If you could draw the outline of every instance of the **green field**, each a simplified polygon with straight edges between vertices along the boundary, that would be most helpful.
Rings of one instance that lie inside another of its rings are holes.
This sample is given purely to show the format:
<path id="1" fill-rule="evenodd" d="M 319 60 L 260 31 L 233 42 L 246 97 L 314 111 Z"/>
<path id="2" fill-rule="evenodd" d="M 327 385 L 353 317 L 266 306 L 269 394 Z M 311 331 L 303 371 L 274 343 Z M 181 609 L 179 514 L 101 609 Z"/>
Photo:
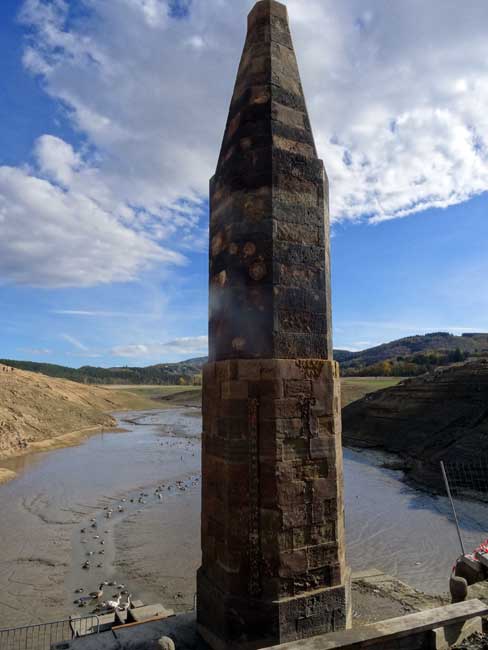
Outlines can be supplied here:
<path id="1" fill-rule="evenodd" d="M 177 406 L 199 406 L 201 402 L 201 386 L 180 386 L 128 385 L 116 385 L 104 387 L 110 389 L 115 389 L 119 392 L 123 391 L 146 398 L 152 402 L 154 407 Z M 341 378 L 342 402 L 343 407 L 363 397 L 367 394 L 375 391 L 393 386 L 400 382 L 402 378 L 379 378 L 369 377 L 359 378 Z"/>
<path id="2" fill-rule="evenodd" d="M 366 395 L 366 394 L 394 386 L 404 379 L 403 378 L 393 377 L 349 377 L 345 378 L 341 378 L 342 408 Z"/>
<path id="3" fill-rule="evenodd" d="M 156 385 L 111 385 L 103 387 L 110 390 L 115 390 L 119 393 L 125 393 L 139 396 L 151 401 L 153 408 L 163 408 L 166 406 L 199 406 L 201 403 L 201 386 L 176 386 L 172 385 L 168 386 Z"/>

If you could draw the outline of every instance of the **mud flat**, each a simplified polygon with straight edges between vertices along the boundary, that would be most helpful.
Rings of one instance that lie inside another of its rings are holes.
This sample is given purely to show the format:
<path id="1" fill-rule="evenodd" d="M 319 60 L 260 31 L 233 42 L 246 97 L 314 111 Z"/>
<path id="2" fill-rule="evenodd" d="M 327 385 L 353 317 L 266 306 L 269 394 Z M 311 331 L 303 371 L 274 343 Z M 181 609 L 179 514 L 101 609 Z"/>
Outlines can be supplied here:
<path id="1" fill-rule="evenodd" d="M 111 598 L 114 585 L 123 584 L 132 591 L 134 599 L 146 597 L 132 588 L 122 568 L 116 564 L 118 550 L 115 544 L 115 528 L 125 520 L 134 521 L 146 507 L 155 509 L 152 516 L 157 520 L 157 512 L 163 512 L 167 502 L 186 494 L 186 481 L 197 481 L 200 463 L 198 438 L 189 431 L 177 411 L 164 411 L 166 424 L 162 426 L 157 414 L 151 411 L 119 415 L 118 420 L 126 429 L 126 433 L 109 432 L 92 436 L 80 446 L 24 456 L 10 461 L 18 477 L 0 487 L 0 516 L 2 523 L 2 555 L 0 562 L 0 628 L 62 618 L 72 614 L 87 614 L 90 608 L 79 609 L 73 601 L 80 597 L 74 591 L 82 587 L 84 595 L 96 589 L 102 580 L 117 583 L 107 589 L 107 596 Z M 168 492 L 161 501 L 154 492 L 163 481 Z M 81 567 L 88 558 L 91 564 L 89 571 Z M 105 518 L 108 509 L 114 510 L 110 519 Z M 139 504 L 140 492 L 148 495 Z"/>
<path id="2" fill-rule="evenodd" d="M 108 432 L 93 435 L 78 446 L 24 456 L 15 460 L 16 479 L 0 486 L 0 519 L 2 523 L 2 556 L 0 560 L 0 627 L 59 619 L 72 614 L 84 615 L 93 609 L 94 602 L 79 608 L 78 600 L 107 580 L 104 599 L 120 591 L 129 591 L 134 599 L 161 603 L 180 612 L 192 608 L 195 589 L 195 573 L 200 561 L 200 419 L 185 408 L 115 414 L 125 433 Z M 458 554 L 456 532 L 450 520 L 447 500 L 416 491 L 402 481 L 402 472 L 381 468 L 386 458 L 379 453 L 345 450 L 346 527 L 349 561 L 354 571 L 364 571 L 376 566 L 380 572 L 390 574 L 423 591 L 437 594 L 445 592 L 451 565 Z M 358 621 L 368 620 L 377 611 L 394 616 L 416 606 L 393 585 L 364 582 L 355 587 L 355 608 Z M 481 504 L 478 509 L 459 509 L 467 547 L 475 547 L 486 532 L 488 509 Z M 90 569 L 81 568 L 89 559 Z"/>

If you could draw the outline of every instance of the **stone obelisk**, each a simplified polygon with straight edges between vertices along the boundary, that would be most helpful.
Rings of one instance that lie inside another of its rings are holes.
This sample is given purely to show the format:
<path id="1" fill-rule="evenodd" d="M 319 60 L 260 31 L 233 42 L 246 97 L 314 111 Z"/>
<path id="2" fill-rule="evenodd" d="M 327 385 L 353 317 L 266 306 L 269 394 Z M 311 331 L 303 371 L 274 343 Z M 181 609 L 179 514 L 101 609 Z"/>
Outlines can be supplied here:
<path id="1" fill-rule="evenodd" d="M 210 181 L 210 269 L 209 362 L 204 369 L 203 402 L 202 565 L 198 573 L 198 622 L 200 633 L 213 648 L 259 648 L 348 627 L 350 619 L 349 575 L 345 562 L 339 368 L 332 359 L 328 204 L 328 185 L 322 161 L 317 156 L 284 5 L 272 0 L 261 0 L 249 14 L 247 34 L 215 176 Z"/>

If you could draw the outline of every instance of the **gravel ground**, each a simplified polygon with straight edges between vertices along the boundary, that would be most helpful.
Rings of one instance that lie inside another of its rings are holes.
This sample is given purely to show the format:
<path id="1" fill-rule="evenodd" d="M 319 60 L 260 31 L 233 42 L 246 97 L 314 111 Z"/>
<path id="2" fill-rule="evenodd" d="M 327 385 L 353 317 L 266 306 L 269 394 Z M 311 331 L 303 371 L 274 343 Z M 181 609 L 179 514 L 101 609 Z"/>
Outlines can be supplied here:
<path id="1" fill-rule="evenodd" d="M 488 650 L 488 634 L 483 634 L 475 633 L 470 637 L 462 643 L 456 646 L 454 646 L 460 650 Z"/>

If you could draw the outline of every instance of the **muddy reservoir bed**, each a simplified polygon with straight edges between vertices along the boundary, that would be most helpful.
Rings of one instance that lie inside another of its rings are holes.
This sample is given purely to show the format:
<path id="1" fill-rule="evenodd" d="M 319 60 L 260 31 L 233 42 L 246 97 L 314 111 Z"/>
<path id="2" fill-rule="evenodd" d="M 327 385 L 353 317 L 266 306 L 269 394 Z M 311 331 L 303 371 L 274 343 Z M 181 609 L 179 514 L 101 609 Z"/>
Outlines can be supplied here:
<path id="1" fill-rule="evenodd" d="M 104 580 L 115 584 L 106 588 L 110 599 L 122 584 L 134 597 L 147 602 L 161 602 L 179 612 L 192 607 L 195 588 L 195 572 L 199 564 L 200 462 L 201 420 L 197 412 L 186 409 L 125 413 L 118 417 L 126 432 L 97 434 L 79 446 L 27 456 L 1 464 L 19 473 L 17 479 L 0 486 L 0 504 L 2 555 L 0 562 L 0 627 L 49 620 L 90 611 L 73 603 L 80 596 L 73 592 L 81 587 L 86 595 Z M 450 568 L 459 551 L 446 500 L 417 491 L 403 483 L 401 472 L 381 469 L 382 454 L 344 450 L 348 557 L 354 571 L 376 567 L 428 593 L 445 593 Z M 463 529 L 468 547 L 476 545 L 488 528 L 488 507 L 465 503 L 461 509 Z M 81 567 L 88 560 L 90 569 Z"/>

